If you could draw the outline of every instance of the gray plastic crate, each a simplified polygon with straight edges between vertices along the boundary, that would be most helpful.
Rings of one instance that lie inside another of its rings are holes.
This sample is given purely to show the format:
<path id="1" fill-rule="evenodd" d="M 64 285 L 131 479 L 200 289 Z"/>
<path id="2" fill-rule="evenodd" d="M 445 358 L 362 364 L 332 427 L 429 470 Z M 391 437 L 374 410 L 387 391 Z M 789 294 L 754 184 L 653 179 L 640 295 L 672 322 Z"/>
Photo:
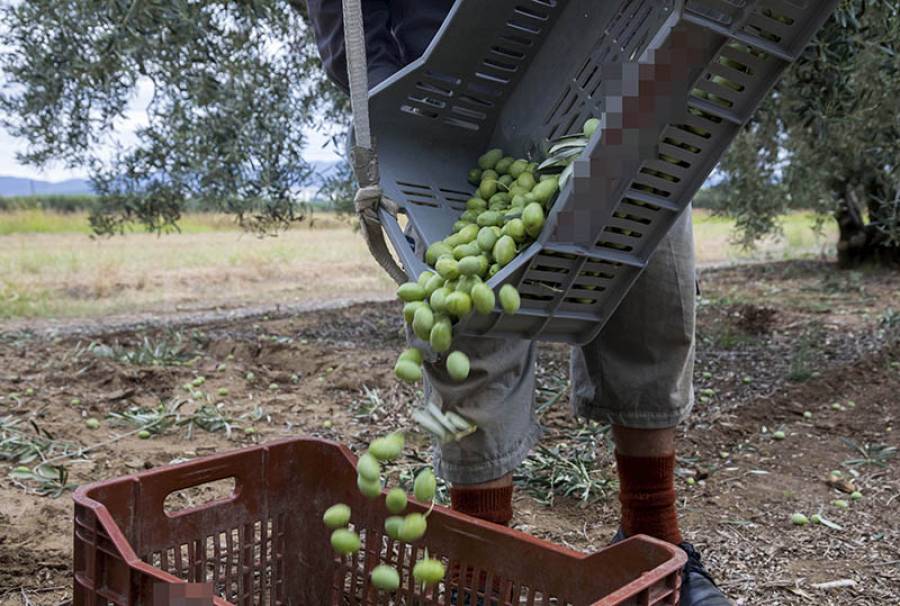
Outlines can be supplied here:
<path id="1" fill-rule="evenodd" d="M 724 151 L 787 66 L 796 59 L 836 5 L 838 0 L 490 0 L 459 0 L 424 56 L 373 90 L 370 96 L 373 127 L 381 165 L 381 182 L 386 195 L 399 203 L 412 231 L 427 245 L 448 235 L 474 189 L 466 180 L 467 172 L 486 149 L 499 146 L 512 156 L 536 156 L 542 143 L 578 130 L 589 116 L 601 118 L 601 126 L 575 165 L 574 175 L 556 199 L 540 239 L 488 281 L 493 288 L 511 282 L 523 296 L 518 314 L 469 315 L 456 326 L 457 333 L 585 343 L 596 336 L 647 263 L 649 257 L 714 168 Z M 417 250 L 398 222 L 382 210 L 385 229 L 408 274 L 413 278 L 426 268 L 421 244 Z"/>

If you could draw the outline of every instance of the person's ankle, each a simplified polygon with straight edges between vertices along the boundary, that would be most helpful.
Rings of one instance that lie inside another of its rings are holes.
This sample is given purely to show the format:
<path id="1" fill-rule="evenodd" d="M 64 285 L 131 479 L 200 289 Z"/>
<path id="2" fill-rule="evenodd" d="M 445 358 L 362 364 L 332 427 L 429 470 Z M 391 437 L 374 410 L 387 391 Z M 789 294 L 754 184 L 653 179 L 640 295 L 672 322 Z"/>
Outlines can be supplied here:
<path id="1" fill-rule="evenodd" d="M 500 478 L 483 483 L 473 484 L 455 484 L 450 488 L 451 508 L 456 511 L 487 521 L 504 525 L 508 525 L 512 518 L 512 493 L 513 489 L 511 476 L 509 474 Z"/>
<path id="2" fill-rule="evenodd" d="M 620 483 L 620 491 L 619 498 L 622 508 L 621 528 L 626 536 L 643 534 L 675 544 L 681 543 L 682 539 L 678 525 L 674 484 L 675 455 L 643 457 L 627 456 L 617 452 L 616 457 Z"/>

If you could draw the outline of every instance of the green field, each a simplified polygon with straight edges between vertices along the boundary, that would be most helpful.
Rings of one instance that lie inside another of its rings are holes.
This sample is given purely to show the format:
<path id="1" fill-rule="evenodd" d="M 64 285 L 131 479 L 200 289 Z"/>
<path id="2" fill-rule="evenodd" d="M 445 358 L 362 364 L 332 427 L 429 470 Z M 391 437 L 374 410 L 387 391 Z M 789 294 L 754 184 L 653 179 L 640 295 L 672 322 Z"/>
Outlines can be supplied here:
<path id="1" fill-rule="evenodd" d="M 92 317 L 114 314 L 193 310 L 381 296 L 388 296 L 394 289 L 389 279 L 370 257 L 362 238 L 347 222 L 327 213 L 317 213 L 314 220 L 272 237 L 261 238 L 241 231 L 230 216 L 215 214 L 189 214 L 182 220 L 181 233 L 163 234 L 132 233 L 113 238 L 91 238 L 86 213 L 58 214 L 37 209 L 0 213 L 0 319 Z M 814 217 L 800 212 L 784 217 L 784 237 L 763 242 L 757 250 L 743 251 L 730 243 L 732 222 L 695 210 L 694 217 L 698 263 L 709 264 L 748 260 L 791 258 L 822 255 L 833 250 L 834 232 L 818 235 L 813 231 Z"/>
<path id="2" fill-rule="evenodd" d="M 91 234 L 87 212 L 61 213 L 35 209 L 0 212 L 0 236 L 19 234 Z M 233 218 L 226 215 L 210 213 L 198 213 L 194 214 L 186 214 L 179 223 L 180 232 L 186 234 L 206 233 L 218 231 L 235 231 L 240 229 Z"/>

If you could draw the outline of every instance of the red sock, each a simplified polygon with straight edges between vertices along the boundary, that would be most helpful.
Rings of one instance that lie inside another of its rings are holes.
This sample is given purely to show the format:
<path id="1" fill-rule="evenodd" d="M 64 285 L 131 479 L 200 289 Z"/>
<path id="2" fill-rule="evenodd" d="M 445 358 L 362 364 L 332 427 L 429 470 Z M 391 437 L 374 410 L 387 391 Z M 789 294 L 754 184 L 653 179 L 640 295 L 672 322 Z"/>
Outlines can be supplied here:
<path id="1" fill-rule="evenodd" d="M 622 529 L 626 536 L 637 534 L 645 534 L 675 544 L 682 543 L 682 538 L 679 530 L 675 505 L 676 496 L 674 486 L 675 455 L 655 457 L 639 457 L 627 456 L 616 453 L 617 466 L 620 485 L 620 493 Z"/>
<path id="2" fill-rule="evenodd" d="M 507 486 L 487 488 L 475 488 L 462 485 L 451 487 L 450 492 L 452 509 L 477 518 L 499 524 L 508 525 L 512 517 L 512 493 L 513 489 L 511 485 Z"/>

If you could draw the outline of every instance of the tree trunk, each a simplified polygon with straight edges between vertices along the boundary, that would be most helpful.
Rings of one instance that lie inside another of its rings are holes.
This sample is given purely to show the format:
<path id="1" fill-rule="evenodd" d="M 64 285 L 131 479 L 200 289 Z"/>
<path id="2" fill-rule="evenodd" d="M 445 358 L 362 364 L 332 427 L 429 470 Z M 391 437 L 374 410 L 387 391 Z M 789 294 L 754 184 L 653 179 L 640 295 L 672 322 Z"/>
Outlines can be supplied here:
<path id="1" fill-rule="evenodd" d="M 848 188 L 843 191 L 842 201 L 835 215 L 839 230 L 839 241 L 837 245 L 838 265 L 844 269 L 854 268 L 868 264 L 900 267 L 900 245 L 886 245 L 887 237 L 877 226 L 866 222 L 855 192 Z M 870 215 L 876 215 L 876 209 L 870 208 Z"/>

